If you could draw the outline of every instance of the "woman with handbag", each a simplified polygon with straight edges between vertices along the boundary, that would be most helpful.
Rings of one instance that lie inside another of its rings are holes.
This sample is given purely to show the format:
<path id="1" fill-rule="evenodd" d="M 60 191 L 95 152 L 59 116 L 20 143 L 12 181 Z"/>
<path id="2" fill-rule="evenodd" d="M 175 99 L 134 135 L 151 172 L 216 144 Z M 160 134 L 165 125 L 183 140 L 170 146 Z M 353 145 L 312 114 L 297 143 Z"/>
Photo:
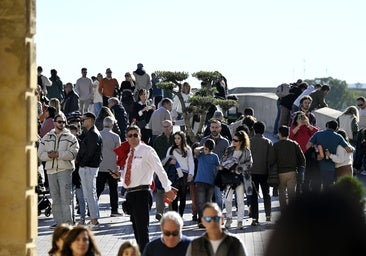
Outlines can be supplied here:
<path id="1" fill-rule="evenodd" d="M 242 182 L 238 185 L 235 186 L 229 185 L 226 186 L 225 200 L 226 214 L 226 220 L 225 227 L 227 228 L 231 227 L 232 221 L 232 210 L 233 190 L 235 190 L 236 195 L 236 199 L 238 207 L 237 212 L 237 226 L 239 229 L 243 229 L 244 207 L 244 193 L 245 189 L 244 180 L 244 174 L 249 175 L 248 171 L 251 167 L 253 162 L 251 153 L 250 148 L 250 141 L 248 135 L 245 131 L 237 131 L 233 137 L 232 141 L 232 145 L 227 148 L 221 160 L 222 166 L 226 168 L 225 163 L 235 161 L 235 166 L 232 171 L 241 176 Z"/>
<path id="2" fill-rule="evenodd" d="M 194 161 L 192 149 L 188 146 L 186 136 L 184 132 L 178 131 L 173 134 L 174 138 L 173 144 L 167 151 L 166 159 L 168 157 L 171 161 L 167 164 L 174 165 L 177 172 L 178 178 L 177 182 L 173 182 L 172 186 L 178 189 L 177 198 L 171 203 L 172 210 L 179 212 L 182 217 L 185 209 L 187 189 L 188 183 L 191 182 L 194 174 Z M 179 210 L 178 209 L 178 200 L 180 201 Z"/>

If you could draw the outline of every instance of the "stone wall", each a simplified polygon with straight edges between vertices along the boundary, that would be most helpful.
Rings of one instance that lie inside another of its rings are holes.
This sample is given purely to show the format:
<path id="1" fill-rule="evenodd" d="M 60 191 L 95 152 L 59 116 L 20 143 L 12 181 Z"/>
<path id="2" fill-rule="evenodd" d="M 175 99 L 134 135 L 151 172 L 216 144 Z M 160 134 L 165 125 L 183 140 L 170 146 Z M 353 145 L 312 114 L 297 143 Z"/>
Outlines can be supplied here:
<path id="1" fill-rule="evenodd" d="M 0 200 L 1 204 L 0 217 L 0 255 L 36 255 L 35 240 L 37 233 L 37 199 L 34 188 L 37 183 L 37 158 L 35 144 L 37 137 L 37 111 L 36 104 L 37 100 L 34 93 L 36 86 L 35 48 L 33 38 L 35 31 L 35 0 L 0 0 L 0 7 L 0 86 L 0 114 L 1 118 L 0 135 Z"/>

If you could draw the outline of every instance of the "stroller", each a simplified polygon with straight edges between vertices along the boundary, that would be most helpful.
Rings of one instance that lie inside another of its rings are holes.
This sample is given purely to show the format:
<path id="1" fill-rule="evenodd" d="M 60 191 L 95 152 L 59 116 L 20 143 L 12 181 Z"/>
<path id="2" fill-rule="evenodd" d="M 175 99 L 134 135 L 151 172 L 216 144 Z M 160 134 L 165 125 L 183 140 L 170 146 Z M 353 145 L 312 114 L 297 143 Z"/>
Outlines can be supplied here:
<path id="1" fill-rule="evenodd" d="M 44 214 L 47 218 L 48 217 L 51 215 L 52 206 L 51 208 L 51 203 L 48 198 L 47 195 L 49 192 L 45 190 L 45 188 L 42 180 L 42 176 L 39 172 L 38 175 L 38 185 L 37 185 L 35 190 L 38 195 L 38 216 L 40 216 L 41 215 L 43 210 L 44 210 Z"/>

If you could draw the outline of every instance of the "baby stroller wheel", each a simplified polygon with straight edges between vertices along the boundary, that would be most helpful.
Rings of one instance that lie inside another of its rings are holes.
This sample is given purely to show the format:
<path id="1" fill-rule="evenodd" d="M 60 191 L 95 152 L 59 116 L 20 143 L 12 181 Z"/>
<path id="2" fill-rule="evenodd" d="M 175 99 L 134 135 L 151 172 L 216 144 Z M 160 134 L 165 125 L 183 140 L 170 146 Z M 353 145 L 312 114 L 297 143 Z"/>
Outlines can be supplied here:
<path id="1" fill-rule="evenodd" d="M 47 208 L 45 211 L 45 213 L 44 213 L 46 217 L 49 217 L 51 214 L 51 208 Z"/>

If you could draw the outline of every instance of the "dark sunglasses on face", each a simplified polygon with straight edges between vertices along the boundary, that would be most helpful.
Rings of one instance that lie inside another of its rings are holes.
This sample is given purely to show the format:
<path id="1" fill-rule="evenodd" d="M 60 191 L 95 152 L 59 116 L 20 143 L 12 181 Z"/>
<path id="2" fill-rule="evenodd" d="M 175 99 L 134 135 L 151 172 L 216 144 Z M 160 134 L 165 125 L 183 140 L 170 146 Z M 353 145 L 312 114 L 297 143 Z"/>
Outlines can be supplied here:
<path id="1" fill-rule="evenodd" d="M 171 236 L 171 235 L 175 237 L 179 235 L 179 231 L 177 230 L 172 232 L 168 231 L 163 231 L 164 236 L 168 236 L 167 237 Z"/>
<path id="2" fill-rule="evenodd" d="M 138 134 L 136 133 L 132 133 L 134 134 L 128 134 L 127 137 L 130 138 L 134 137 L 137 138 L 138 136 Z"/>
<path id="3" fill-rule="evenodd" d="M 60 120 L 55 122 L 59 123 L 57 124 L 66 124 L 66 121 L 62 121 Z"/>
<path id="4" fill-rule="evenodd" d="M 211 216 L 213 217 L 209 216 L 205 216 L 203 217 L 206 222 L 210 223 L 211 221 L 218 222 L 220 221 L 221 217 L 222 216 Z"/>
<path id="5" fill-rule="evenodd" d="M 241 141 L 237 139 L 232 139 L 232 141 L 237 142 Z"/>

